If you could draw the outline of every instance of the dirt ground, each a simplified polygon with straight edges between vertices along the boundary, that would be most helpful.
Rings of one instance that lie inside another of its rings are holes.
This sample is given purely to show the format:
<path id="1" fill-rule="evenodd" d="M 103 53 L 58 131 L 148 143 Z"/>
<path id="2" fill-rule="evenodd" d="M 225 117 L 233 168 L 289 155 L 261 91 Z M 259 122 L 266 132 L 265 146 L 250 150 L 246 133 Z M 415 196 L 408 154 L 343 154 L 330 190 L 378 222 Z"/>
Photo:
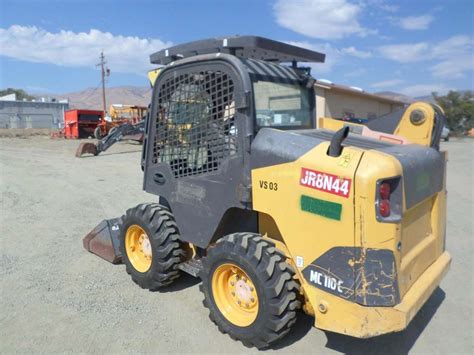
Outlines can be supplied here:
<path id="1" fill-rule="evenodd" d="M 103 219 L 119 216 L 128 208 L 140 202 L 156 201 L 155 197 L 142 192 L 142 174 L 139 164 L 141 146 L 121 142 L 100 156 L 78 159 L 73 157 L 78 141 L 52 140 L 46 137 L 0 138 L 0 186 L 1 196 L 0 231 L 0 285 L 1 289 L 0 322 L 0 349 L 1 353 L 62 352 L 111 353 L 251 353 L 256 352 L 221 334 L 209 320 L 195 279 L 185 276 L 165 292 L 149 292 L 141 289 L 131 282 L 122 265 L 114 266 L 84 251 L 81 238 Z M 473 182 L 473 162 L 474 140 L 464 139 L 443 143 L 443 149 L 449 150 L 447 248 L 453 255 L 452 269 L 406 331 L 367 340 L 361 340 L 329 333 L 313 328 L 311 318 L 301 315 L 291 334 L 268 352 L 303 353 L 388 353 L 450 354 L 473 353 Z"/>

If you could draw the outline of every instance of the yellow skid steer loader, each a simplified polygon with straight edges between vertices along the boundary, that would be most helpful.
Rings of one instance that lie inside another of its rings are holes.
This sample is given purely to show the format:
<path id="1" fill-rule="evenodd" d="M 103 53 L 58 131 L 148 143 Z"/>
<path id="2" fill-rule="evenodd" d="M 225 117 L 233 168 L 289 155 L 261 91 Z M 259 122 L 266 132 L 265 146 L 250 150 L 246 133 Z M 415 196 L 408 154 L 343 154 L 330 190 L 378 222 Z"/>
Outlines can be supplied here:
<path id="1" fill-rule="evenodd" d="M 300 310 L 312 315 L 318 328 L 362 338 L 403 330 L 430 296 L 449 268 L 451 257 L 445 249 L 446 212 L 446 153 L 439 151 L 440 134 L 446 118 L 438 107 L 424 103 L 415 103 L 400 111 L 362 125 L 321 118 L 316 129 L 314 82 L 308 68 L 302 68 L 297 63 L 324 62 L 324 54 L 259 37 L 239 36 L 204 40 L 171 47 L 151 55 L 151 63 L 164 65 L 154 85 L 150 113 L 147 119 L 141 166 L 144 172 L 144 190 L 157 197 L 156 202 L 141 204 L 128 210 L 121 218 L 104 221 L 83 240 L 86 249 L 114 263 L 123 262 L 134 283 L 145 289 L 157 290 L 172 284 L 183 271 L 202 279 L 200 287 L 211 319 L 223 333 L 227 333 L 247 346 L 267 347 L 289 332 Z"/>

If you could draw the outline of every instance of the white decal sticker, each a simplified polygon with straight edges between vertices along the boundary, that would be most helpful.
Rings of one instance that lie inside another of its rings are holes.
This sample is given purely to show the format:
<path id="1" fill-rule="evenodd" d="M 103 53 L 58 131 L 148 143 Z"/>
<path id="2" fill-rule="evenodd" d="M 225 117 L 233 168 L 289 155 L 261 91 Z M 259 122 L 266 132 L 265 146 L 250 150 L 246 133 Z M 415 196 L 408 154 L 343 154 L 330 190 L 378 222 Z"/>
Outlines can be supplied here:
<path id="1" fill-rule="evenodd" d="M 343 292 L 342 287 L 343 281 L 341 280 L 337 280 L 336 278 L 326 275 L 314 270 L 310 270 L 310 282 L 314 283 L 328 289 L 333 290 L 333 291 L 337 289 L 337 293 L 338 292 L 342 294 Z"/>

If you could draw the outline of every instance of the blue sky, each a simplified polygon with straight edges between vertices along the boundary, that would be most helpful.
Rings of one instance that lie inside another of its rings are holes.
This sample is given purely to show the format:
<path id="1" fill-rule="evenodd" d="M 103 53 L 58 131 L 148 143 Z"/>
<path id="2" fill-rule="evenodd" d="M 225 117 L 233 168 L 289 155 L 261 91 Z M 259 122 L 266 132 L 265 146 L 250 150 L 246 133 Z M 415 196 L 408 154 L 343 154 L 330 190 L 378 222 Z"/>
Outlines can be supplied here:
<path id="1" fill-rule="evenodd" d="M 64 93 L 98 86 L 100 78 L 96 65 L 101 49 L 105 52 L 111 72 L 108 86 L 132 85 L 147 86 L 146 71 L 152 67 L 148 62 L 150 53 L 171 45 L 208 37 L 237 34 L 255 34 L 304 46 L 327 53 L 327 63 L 313 65 L 313 76 L 338 83 L 361 87 L 368 91 L 395 91 L 414 96 L 426 95 L 433 91 L 443 93 L 451 89 L 473 89 L 474 2 L 467 0 L 420 0 L 414 1 L 360 0 L 249 0 L 234 1 L 218 0 L 132 1 L 84 0 L 78 1 L 0 0 L 0 88 L 17 87 L 31 92 L 52 93 Z"/>

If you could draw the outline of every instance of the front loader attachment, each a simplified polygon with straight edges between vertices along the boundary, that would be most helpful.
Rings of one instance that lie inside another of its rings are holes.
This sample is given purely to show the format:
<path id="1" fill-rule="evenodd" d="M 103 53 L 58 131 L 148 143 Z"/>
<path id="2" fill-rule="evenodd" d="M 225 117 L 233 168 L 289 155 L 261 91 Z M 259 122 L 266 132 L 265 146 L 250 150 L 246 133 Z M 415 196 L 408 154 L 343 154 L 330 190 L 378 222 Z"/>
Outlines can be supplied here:
<path id="1" fill-rule="evenodd" d="M 86 250 L 114 264 L 117 264 L 121 262 L 120 240 L 119 238 L 120 228 L 120 218 L 114 218 L 116 219 L 104 220 L 95 227 L 92 231 L 87 234 L 83 240 L 83 245 Z"/>
<path id="2" fill-rule="evenodd" d="M 76 151 L 75 157 L 80 157 L 85 154 L 92 154 L 96 156 L 100 153 L 107 150 L 113 145 L 118 142 L 124 139 L 134 140 L 139 142 L 143 142 L 145 127 L 145 118 L 139 122 L 135 124 L 127 123 L 122 124 L 111 129 L 108 135 L 103 138 L 95 143 L 81 143 Z"/>
<path id="3" fill-rule="evenodd" d="M 78 147 L 76 151 L 75 156 L 79 158 L 80 157 L 85 154 L 93 154 L 94 156 L 98 155 L 99 152 L 97 148 L 97 145 L 93 143 L 88 142 L 86 143 L 81 143 Z"/>

